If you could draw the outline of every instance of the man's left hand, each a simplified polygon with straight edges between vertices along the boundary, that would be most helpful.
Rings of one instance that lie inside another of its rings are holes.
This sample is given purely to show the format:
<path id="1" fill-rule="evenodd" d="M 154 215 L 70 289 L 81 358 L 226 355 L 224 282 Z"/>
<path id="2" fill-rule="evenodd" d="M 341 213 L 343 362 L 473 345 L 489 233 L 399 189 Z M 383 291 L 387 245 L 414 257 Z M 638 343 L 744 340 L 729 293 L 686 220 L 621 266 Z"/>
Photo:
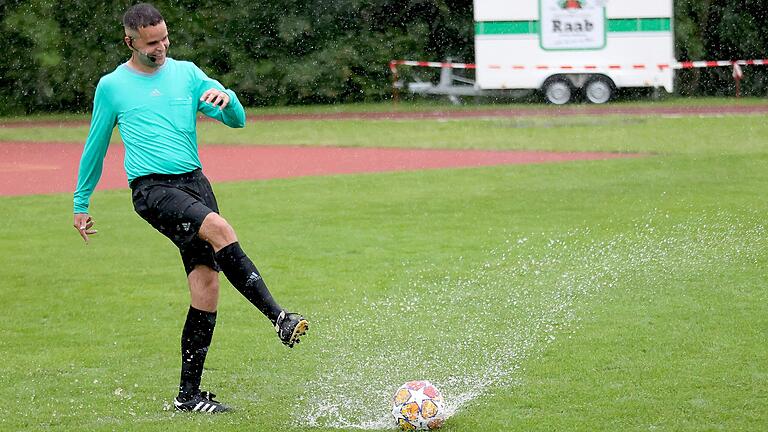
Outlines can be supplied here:
<path id="1" fill-rule="evenodd" d="M 216 89 L 212 88 L 204 92 L 199 101 L 201 101 L 212 104 L 213 106 L 217 106 L 221 109 L 223 109 L 227 106 L 230 101 L 230 97 L 226 92 Z"/>

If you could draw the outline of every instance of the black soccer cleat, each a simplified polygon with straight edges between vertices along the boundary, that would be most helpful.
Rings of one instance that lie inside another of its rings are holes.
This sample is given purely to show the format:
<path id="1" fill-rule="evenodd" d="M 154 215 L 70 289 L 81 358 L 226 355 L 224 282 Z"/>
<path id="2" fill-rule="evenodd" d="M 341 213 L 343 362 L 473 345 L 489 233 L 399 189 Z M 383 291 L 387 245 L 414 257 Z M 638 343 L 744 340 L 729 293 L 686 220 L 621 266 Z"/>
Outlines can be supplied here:
<path id="1" fill-rule="evenodd" d="M 282 310 L 275 324 L 275 329 L 282 343 L 291 348 L 296 344 L 300 342 L 299 338 L 307 333 L 309 325 L 307 320 L 299 314 L 295 313 L 287 313 Z"/>
<path id="2" fill-rule="evenodd" d="M 173 402 L 176 410 L 181 411 L 187 411 L 209 413 L 220 413 L 232 410 L 227 406 L 222 404 L 214 399 L 216 395 L 206 391 L 199 392 L 188 399 L 183 401 L 176 397 Z"/>

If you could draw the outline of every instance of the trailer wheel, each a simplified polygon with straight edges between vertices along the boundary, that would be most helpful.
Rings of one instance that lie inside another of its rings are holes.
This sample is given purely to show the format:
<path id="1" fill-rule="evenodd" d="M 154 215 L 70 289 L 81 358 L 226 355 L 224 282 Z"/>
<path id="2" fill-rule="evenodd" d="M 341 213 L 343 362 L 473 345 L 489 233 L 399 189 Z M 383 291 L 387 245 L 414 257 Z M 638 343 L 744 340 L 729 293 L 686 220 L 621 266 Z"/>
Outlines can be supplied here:
<path id="1" fill-rule="evenodd" d="M 600 76 L 596 76 L 589 81 L 584 88 L 584 93 L 588 101 L 595 104 L 602 104 L 608 102 L 613 95 L 614 90 L 614 86 L 610 79 Z"/>
<path id="2" fill-rule="evenodd" d="M 568 103 L 571 99 L 573 92 L 570 82 L 563 78 L 554 78 L 549 80 L 545 83 L 543 88 L 545 96 L 548 102 L 557 105 L 562 105 Z"/>

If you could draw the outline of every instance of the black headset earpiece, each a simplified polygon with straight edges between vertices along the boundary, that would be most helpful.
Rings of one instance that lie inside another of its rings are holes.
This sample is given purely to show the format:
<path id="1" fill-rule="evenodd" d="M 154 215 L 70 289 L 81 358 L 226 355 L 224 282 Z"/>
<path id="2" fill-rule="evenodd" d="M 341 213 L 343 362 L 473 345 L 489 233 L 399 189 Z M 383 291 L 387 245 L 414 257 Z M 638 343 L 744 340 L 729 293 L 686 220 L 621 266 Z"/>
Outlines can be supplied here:
<path id="1" fill-rule="evenodd" d="M 152 63 L 156 63 L 156 57 L 145 53 L 137 49 L 133 46 L 133 37 L 129 36 L 128 36 L 129 39 L 128 44 L 129 48 L 135 51 L 141 55 L 143 55 L 149 59 Z"/>

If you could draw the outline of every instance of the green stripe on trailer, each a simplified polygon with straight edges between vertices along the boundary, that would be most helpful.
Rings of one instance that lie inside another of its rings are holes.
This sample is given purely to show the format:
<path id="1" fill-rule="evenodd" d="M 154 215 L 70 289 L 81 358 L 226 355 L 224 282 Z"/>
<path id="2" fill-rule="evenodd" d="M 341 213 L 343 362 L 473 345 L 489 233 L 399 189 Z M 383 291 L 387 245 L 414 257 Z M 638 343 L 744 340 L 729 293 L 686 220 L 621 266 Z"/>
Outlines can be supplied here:
<path id="1" fill-rule="evenodd" d="M 608 32 L 642 32 L 665 31 L 671 31 L 671 20 L 668 18 L 632 18 L 628 19 L 608 19 Z"/>
<path id="2" fill-rule="evenodd" d="M 671 18 L 628 18 L 626 19 L 609 19 L 607 23 L 608 32 L 665 32 L 671 30 Z M 497 21 L 475 22 L 475 35 L 481 35 L 529 34 L 537 34 L 539 31 L 539 20 L 531 20 L 529 21 Z"/>
<path id="3" fill-rule="evenodd" d="M 538 33 L 539 27 L 539 22 L 535 20 L 530 21 L 514 21 L 492 22 L 475 22 L 475 33 L 478 34 L 494 35 L 505 34 L 533 34 Z"/>

